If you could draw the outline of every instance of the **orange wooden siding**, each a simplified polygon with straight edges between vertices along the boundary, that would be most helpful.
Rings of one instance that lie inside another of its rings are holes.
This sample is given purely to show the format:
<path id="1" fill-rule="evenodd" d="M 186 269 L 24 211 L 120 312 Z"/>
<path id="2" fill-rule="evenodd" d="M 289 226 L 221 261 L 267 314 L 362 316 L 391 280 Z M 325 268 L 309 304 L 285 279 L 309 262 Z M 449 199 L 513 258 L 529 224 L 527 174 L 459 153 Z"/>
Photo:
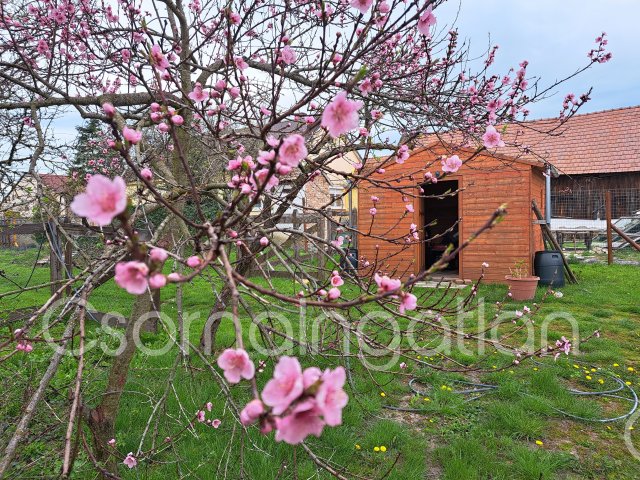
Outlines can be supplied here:
<path id="1" fill-rule="evenodd" d="M 486 154 L 475 158 L 468 164 L 463 165 L 456 174 L 446 176 L 445 180 L 457 180 L 462 191 L 459 198 L 458 211 L 462 219 L 459 229 L 459 237 L 462 242 L 480 228 L 500 205 L 507 204 L 508 214 L 502 222 L 478 238 L 462 252 L 459 263 L 461 278 L 478 279 L 483 261 L 491 265 L 486 272 L 486 281 L 501 282 L 517 260 L 525 260 L 531 266 L 534 251 L 543 248 L 538 226 L 532 225 L 531 199 L 535 198 L 539 205 L 544 205 L 544 179 L 538 168 L 526 163 L 498 159 Z M 393 190 L 364 181 L 359 186 L 360 191 L 358 228 L 368 233 L 371 225 L 371 236 L 361 235 L 359 239 L 359 254 L 372 264 L 378 259 L 377 270 L 404 277 L 422 271 L 424 263 L 424 247 L 420 242 L 406 244 L 404 237 L 409 236 L 410 224 L 415 223 L 421 233 L 424 224 L 421 198 L 403 198 L 403 193 L 412 192 L 417 195 L 419 185 L 423 183 L 423 174 L 428 170 L 435 174 L 440 168 L 438 156 L 447 152 L 438 148 L 416 152 L 403 164 L 394 164 L 386 167 L 384 173 L 373 173 L 371 179 L 388 180 L 393 187 L 402 188 L 403 192 Z M 372 226 L 369 210 L 373 206 L 371 195 L 378 196 L 377 212 Z M 406 203 L 412 203 L 415 211 L 412 215 L 406 212 Z M 460 158 L 464 160 L 471 155 L 459 153 Z"/>

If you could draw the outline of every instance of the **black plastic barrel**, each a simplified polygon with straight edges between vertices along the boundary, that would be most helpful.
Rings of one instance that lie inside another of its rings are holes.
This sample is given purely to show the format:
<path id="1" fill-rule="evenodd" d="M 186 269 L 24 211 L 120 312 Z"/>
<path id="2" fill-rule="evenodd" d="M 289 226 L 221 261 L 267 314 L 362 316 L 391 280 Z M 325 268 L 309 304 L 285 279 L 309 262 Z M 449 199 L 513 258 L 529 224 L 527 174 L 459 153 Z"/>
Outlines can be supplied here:
<path id="1" fill-rule="evenodd" d="M 340 259 L 340 265 L 341 269 L 348 272 L 352 272 L 357 270 L 358 264 L 358 248 L 351 247 L 346 249 L 347 254 L 345 259 L 344 257 Z"/>
<path id="2" fill-rule="evenodd" d="M 562 257 L 560 252 L 556 251 L 539 251 L 535 253 L 534 262 L 534 267 L 535 275 L 540 277 L 539 284 L 547 285 L 551 285 L 554 287 L 563 287 L 565 282 Z"/>

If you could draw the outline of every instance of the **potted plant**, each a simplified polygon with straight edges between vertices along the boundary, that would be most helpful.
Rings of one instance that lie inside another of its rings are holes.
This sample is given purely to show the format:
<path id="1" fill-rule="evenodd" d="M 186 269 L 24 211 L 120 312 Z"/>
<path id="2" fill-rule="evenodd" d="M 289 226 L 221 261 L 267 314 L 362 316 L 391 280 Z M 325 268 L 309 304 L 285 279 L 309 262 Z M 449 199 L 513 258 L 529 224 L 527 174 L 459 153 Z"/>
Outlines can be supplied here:
<path id="1" fill-rule="evenodd" d="M 527 264 L 523 259 L 514 264 L 514 268 L 510 268 L 510 275 L 504 276 L 509 286 L 511 297 L 515 300 L 529 300 L 535 297 L 536 290 L 540 277 L 529 275 L 529 268 Z"/>

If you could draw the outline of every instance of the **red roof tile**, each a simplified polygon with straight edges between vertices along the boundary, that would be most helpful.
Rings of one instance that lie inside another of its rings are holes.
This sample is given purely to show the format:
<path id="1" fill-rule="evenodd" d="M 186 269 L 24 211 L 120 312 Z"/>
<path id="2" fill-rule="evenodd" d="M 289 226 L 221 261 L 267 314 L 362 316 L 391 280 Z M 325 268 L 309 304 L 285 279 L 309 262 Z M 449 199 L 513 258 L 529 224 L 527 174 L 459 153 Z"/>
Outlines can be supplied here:
<path id="1" fill-rule="evenodd" d="M 503 137 L 508 144 L 517 143 L 521 148 L 509 147 L 497 150 L 504 155 L 516 155 L 526 145 L 536 157 L 552 163 L 561 174 L 574 174 L 640 172 L 640 106 L 622 108 L 576 115 L 562 124 L 556 119 L 543 119 L 509 125 L 506 133 Z"/>
<path id="2" fill-rule="evenodd" d="M 67 175 L 47 174 L 39 174 L 40 177 L 44 186 L 57 193 L 66 193 L 68 189 L 68 184 L 70 183 L 70 179 Z"/>

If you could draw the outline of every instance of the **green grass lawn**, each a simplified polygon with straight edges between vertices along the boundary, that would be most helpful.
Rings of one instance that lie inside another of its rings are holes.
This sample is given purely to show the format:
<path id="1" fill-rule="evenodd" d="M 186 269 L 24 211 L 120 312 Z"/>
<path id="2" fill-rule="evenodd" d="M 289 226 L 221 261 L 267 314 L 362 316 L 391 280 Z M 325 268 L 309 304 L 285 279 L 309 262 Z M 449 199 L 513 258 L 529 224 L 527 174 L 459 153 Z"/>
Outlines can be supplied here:
<path id="1" fill-rule="evenodd" d="M 316 453 L 337 468 L 344 468 L 346 477 L 405 479 L 637 479 L 640 463 L 629 454 L 623 440 L 624 422 L 600 423 L 595 420 L 620 415 L 630 404 L 603 396 L 584 398 L 569 394 L 566 387 L 603 391 L 615 387 L 614 375 L 636 388 L 640 366 L 640 268 L 626 265 L 573 265 L 581 284 L 563 287 L 564 298 L 547 298 L 535 320 L 539 323 L 550 312 L 564 311 L 576 318 L 582 338 L 599 329 L 603 335 L 582 345 L 579 355 L 513 365 L 513 357 L 489 350 L 482 356 L 453 351 L 449 357 L 464 364 L 480 361 L 482 369 L 472 374 L 441 373 L 422 364 L 423 360 L 438 366 L 452 363 L 437 355 L 426 357 L 415 351 L 406 359 L 407 369 L 369 375 L 353 358 L 350 363 L 352 384 L 347 386 L 350 397 L 342 426 L 326 429 L 321 438 L 311 437 L 307 443 Z M 150 414 L 163 392 L 168 391 L 166 406 L 158 413 L 158 427 L 153 422 L 142 449 L 161 444 L 166 436 L 174 439 L 156 454 L 141 461 L 135 470 L 121 469 L 123 478 L 165 479 L 169 478 L 236 479 L 332 478 L 317 468 L 301 449 L 274 442 L 251 428 L 246 438 L 233 420 L 221 393 L 202 362 L 194 355 L 177 366 L 175 379 L 167 390 L 167 377 L 176 357 L 174 349 L 162 356 L 136 354 L 117 426 L 117 448 L 123 457 L 130 451 L 136 451 Z M 66 423 L 64 406 L 75 375 L 76 360 L 66 357 L 32 425 L 29 444 L 22 447 L 12 478 L 53 477 L 60 467 Z M 15 355 L 0 365 L 4 401 L 0 406 L 0 442 L 4 445 L 25 402 L 25 390 L 31 393 L 51 353 L 40 344 L 30 355 Z M 26 285 L 48 282 L 48 268 L 31 268 L 37 251 L 0 250 L 0 294 Z M 185 312 L 204 312 L 190 330 L 190 339 L 197 344 L 201 326 L 214 299 L 210 284 L 201 278 L 185 291 Z M 93 405 L 108 372 L 109 359 L 98 348 L 90 351 L 83 395 L 86 404 Z M 0 322 L 3 337 L 14 326 L 6 323 L 9 312 L 42 304 L 48 297 L 48 288 L 0 298 Z M 133 298 L 110 282 L 97 289 L 89 301 L 97 310 L 129 313 Z M 182 429 L 207 400 L 213 402 L 213 412 L 207 416 L 223 420 L 219 430 L 197 423 L 193 429 Z M 479 292 L 490 312 L 507 291 L 504 286 L 482 285 Z M 302 365 L 338 366 L 339 362 L 329 349 L 324 356 L 301 356 Z M 489 384 L 496 387 L 479 395 L 462 395 L 455 391 L 467 388 L 460 380 Z M 176 314 L 175 288 L 163 289 L 163 311 L 173 318 Z M 216 346 L 218 351 L 233 344 L 233 327 L 223 322 Z M 94 478 L 92 467 L 84 454 L 76 462 L 75 478 Z M 548 336 L 552 340 L 572 333 L 565 321 L 553 321 Z M 145 345 L 158 346 L 167 342 L 166 333 L 144 334 Z M 246 382 L 232 388 L 235 399 L 241 404 L 249 398 Z M 106 338 L 102 330 L 91 324 L 87 340 Z M 300 288 L 285 280 L 276 280 L 278 288 L 293 292 Z M 261 385 L 270 377 L 271 363 L 257 376 Z M 409 388 L 409 379 L 417 378 L 416 395 Z M 508 302 L 507 311 L 522 307 L 524 303 Z M 267 358 L 256 352 L 250 352 L 254 361 Z M 637 430 L 632 433 L 637 449 L 640 445 Z M 420 412 L 392 410 L 384 407 L 399 407 Z M 586 418 L 579 421 L 558 411 Z M 545 292 L 539 288 L 538 302 Z"/>

